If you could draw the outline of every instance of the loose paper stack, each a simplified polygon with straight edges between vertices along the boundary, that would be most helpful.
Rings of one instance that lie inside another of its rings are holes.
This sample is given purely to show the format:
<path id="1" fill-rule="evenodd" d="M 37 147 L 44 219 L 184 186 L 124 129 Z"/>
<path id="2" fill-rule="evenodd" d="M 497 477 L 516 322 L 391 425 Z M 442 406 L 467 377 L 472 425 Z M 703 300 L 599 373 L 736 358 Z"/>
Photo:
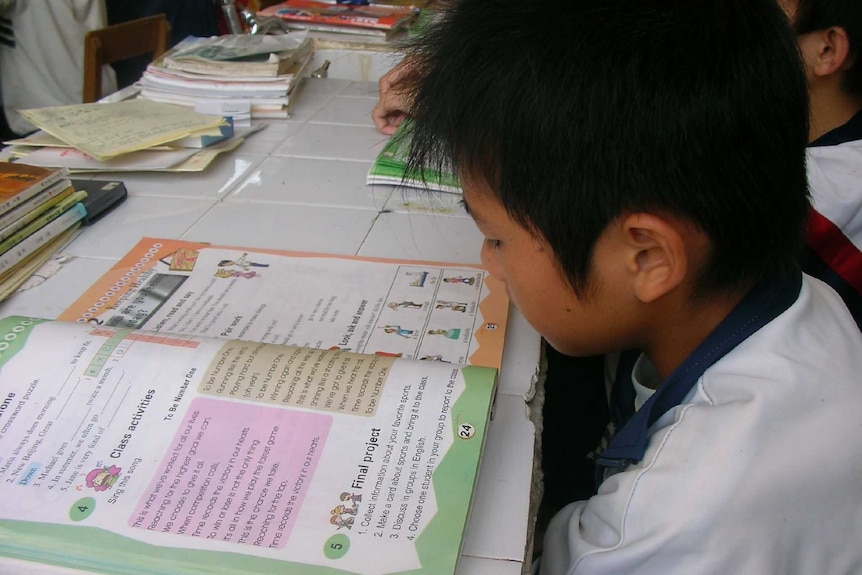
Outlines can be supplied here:
<path id="1" fill-rule="evenodd" d="M 186 38 L 161 58 L 149 65 L 140 82 L 141 97 L 156 101 L 192 106 L 197 110 L 232 116 L 237 124 L 250 118 L 288 118 L 304 72 L 313 55 L 313 43 L 305 32 L 285 35 L 252 35 L 248 34 L 226 35 L 208 38 Z"/>
<path id="2" fill-rule="evenodd" d="M 233 137 L 233 125 L 221 115 L 197 113 L 183 106 L 139 99 L 118 102 L 85 104 L 21 110 L 21 115 L 42 130 L 28 137 L 5 142 L 13 146 L 10 153 L 18 158 L 25 157 L 28 164 L 47 167 L 65 167 L 73 171 L 182 170 L 183 165 L 205 152 L 211 160 L 215 153 L 234 148 L 243 140 Z M 202 169 L 200 160 L 195 162 L 197 169 Z"/>

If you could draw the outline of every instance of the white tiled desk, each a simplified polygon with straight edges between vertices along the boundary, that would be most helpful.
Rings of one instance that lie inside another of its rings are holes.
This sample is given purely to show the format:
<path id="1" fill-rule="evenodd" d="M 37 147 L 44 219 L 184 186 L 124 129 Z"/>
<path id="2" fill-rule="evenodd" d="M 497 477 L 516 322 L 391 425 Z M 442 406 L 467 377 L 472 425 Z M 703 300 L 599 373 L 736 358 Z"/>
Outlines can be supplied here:
<path id="1" fill-rule="evenodd" d="M 123 179 L 130 194 L 127 201 L 95 225 L 85 229 L 64 251 L 74 257 L 42 285 L 16 295 L 0 305 L 0 315 L 21 314 L 55 318 L 143 236 L 187 239 L 229 245 L 469 263 L 478 263 L 481 237 L 452 194 L 408 193 L 390 186 L 366 186 L 364 176 L 386 140 L 372 125 L 369 114 L 377 99 L 377 83 L 330 79 L 307 79 L 290 120 L 269 121 L 266 127 L 200 174 L 134 173 L 98 175 L 96 179 Z M 528 404 L 540 359 L 540 337 L 512 308 L 498 396 L 459 569 L 459 575 L 516 575 L 528 567 L 529 539 L 532 528 L 531 492 L 536 428 L 531 420 Z"/>

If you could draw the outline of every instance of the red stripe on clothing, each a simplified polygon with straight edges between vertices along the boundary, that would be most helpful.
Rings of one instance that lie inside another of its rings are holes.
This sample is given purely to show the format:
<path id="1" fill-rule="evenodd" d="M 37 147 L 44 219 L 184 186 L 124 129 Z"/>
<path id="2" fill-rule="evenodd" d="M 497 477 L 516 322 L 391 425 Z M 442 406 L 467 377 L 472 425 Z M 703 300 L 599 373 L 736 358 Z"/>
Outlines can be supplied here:
<path id="1" fill-rule="evenodd" d="M 812 208 L 809 212 L 806 234 L 806 240 L 811 249 L 837 274 L 845 281 L 858 293 L 862 296 L 862 253 L 844 234 L 834 223 Z"/>

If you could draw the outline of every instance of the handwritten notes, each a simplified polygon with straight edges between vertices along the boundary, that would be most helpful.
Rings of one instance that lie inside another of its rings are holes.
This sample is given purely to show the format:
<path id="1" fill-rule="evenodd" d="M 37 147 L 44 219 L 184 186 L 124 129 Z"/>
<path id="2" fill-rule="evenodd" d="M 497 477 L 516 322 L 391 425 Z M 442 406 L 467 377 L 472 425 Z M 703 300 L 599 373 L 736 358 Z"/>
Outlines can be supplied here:
<path id="1" fill-rule="evenodd" d="M 19 111 L 23 117 L 43 130 L 76 148 L 95 159 L 102 161 L 124 154 L 160 145 L 201 130 L 217 126 L 223 121 L 223 117 L 193 112 L 186 107 L 142 99 L 136 99 L 112 103 L 96 103 L 23 110 Z"/>

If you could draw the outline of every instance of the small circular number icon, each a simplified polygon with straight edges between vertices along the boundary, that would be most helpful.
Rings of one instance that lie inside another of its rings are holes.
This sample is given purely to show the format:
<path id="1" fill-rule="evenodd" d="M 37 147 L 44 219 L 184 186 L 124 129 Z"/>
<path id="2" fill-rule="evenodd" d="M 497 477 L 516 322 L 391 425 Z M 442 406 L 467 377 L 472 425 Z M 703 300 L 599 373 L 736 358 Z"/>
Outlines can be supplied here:
<path id="1" fill-rule="evenodd" d="M 72 521 L 82 521 L 91 515 L 94 510 L 96 503 L 95 499 L 91 497 L 85 497 L 75 502 L 70 509 L 69 516 Z"/>
<path id="2" fill-rule="evenodd" d="M 463 439 L 468 439 L 472 437 L 475 433 L 475 427 L 468 423 L 462 423 L 458 425 L 458 436 Z"/>
<path id="3" fill-rule="evenodd" d="M 338 559 L 344 556 L 348 552 L 350 545 L 350 540 L 345 534 L 336 534 L 329 538 L 324 544 L 324 555 L 330 559 Z"/>

